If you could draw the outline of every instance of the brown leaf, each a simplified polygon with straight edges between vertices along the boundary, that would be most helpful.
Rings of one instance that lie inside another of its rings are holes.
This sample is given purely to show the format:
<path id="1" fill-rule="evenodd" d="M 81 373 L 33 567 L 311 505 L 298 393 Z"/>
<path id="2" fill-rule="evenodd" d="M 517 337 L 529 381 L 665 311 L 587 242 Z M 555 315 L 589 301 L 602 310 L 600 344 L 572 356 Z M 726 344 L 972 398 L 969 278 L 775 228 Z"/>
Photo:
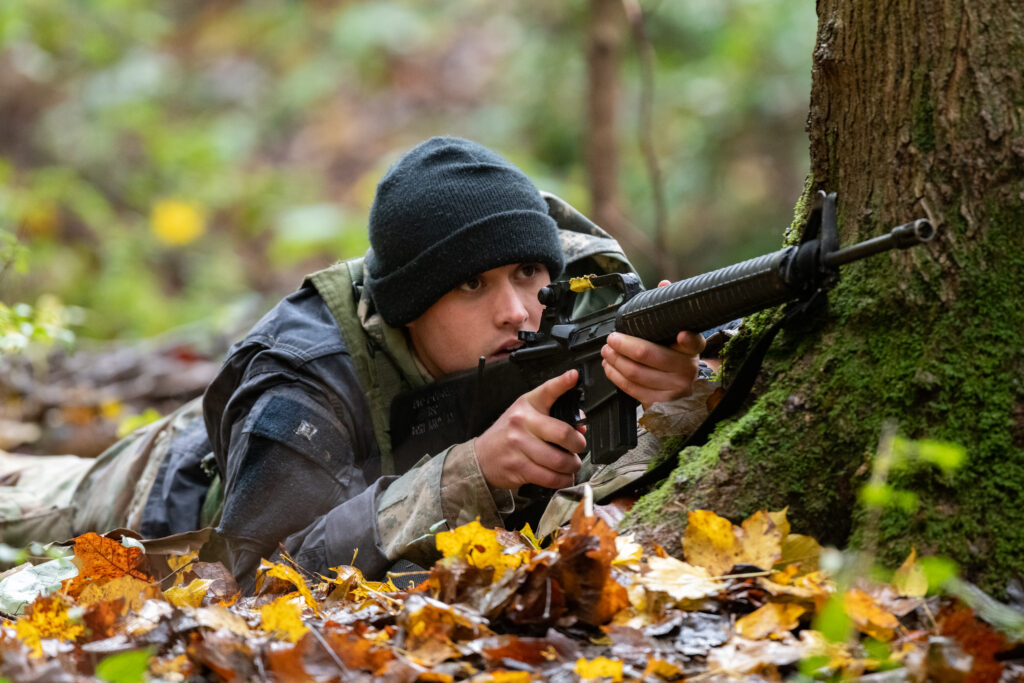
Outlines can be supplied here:
<path id="1" fill-rule="evenodd" d="M 393 651 L 377 642 L 362 636 L 350 629 L 329 631 L 325 633 L 325 639 L 333 650 L 348 668 L 367 671 L 373 674 L 381 672 L 391 660 L 396 659 Z"/>
<path id="2" fill-rule="evenodd" d="M 557 658 L 557 652 L 550 642 L 542 638 L 519 637 L 514 635 L 504 635 L 487 639 L 481 646 L 480 652 L 491 665 L 504 664 L 509 660 L 532 667 L 536 667 Z"/>

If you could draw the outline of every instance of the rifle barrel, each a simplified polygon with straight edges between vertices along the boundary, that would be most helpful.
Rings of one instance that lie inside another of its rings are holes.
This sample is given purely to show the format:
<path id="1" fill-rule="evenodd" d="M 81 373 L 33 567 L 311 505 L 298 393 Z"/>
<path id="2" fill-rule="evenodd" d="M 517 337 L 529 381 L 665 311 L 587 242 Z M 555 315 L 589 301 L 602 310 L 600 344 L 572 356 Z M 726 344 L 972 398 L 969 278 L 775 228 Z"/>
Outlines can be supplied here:
<path id="1" fill-rule="evenodd" d="M 825 267 L 836 267 L 886 251 L 896 248 L 905 249 L 931 240 L 935 234 L 934 226 L 926 219 L 919 219 L 893 228 L 889 234 L 879 236 L 838 250 L 825 255 L 823 259 Z"/>

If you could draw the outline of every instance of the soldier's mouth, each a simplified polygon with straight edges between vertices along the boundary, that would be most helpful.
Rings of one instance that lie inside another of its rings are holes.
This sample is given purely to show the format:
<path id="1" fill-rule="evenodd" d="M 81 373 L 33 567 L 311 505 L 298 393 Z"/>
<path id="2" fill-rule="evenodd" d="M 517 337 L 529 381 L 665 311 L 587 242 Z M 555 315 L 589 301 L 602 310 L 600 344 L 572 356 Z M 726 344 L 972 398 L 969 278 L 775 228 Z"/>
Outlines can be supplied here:
<path id="1" fill-rule="evenodd" d="M 492 354 L 492 358 L 504 358 L 511 354 L 514 351 L 520 348 L 525 344 L 519 339 L 507 342 L 504 344 L 496 351 Z"/>

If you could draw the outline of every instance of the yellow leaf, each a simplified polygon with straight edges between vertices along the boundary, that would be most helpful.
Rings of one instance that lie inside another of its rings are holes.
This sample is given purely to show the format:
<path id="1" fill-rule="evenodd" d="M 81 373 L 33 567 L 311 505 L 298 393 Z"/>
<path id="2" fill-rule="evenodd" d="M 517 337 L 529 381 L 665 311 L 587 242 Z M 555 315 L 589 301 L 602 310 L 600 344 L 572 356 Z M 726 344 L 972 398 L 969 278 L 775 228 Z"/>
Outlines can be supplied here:
<path id="1" fill-rule="evenodd" d="M 496 670 L 485 675 L 488 676 L 484 678 L 474 677 L 472 680 L 476 683 L 479 679 L 479 683 L 529 683 L 533 680 L 530 672 L 522 671 Z"/>
<path id="2" fill-rule="evenodd" d="M 910 553 L 902 565 L 894 574 L 892 584 L 899 594 L 908 597 L 925 597 L 928 587 L 928 579 L 924 570 L 916 561 L 916 548 L 912 548 Z"/>
<path id="3" fill-rule="evenodd" d="M 483 527 L 479 521 L 475 520 L 450 531 L 438 533 L 435 541 L 437 549 L 446 557 L 464 558 L 472 566 L 479 568 L 491 567 L 495 569 L 493 580 L 497 581 L 508 569 L 517 567 L 529 560 L 530 555 L 528 550 L 507 553 L 499 540 L 495 530 Z"/>
<path id="4" fill-rule="evenodd" d="M 654 676 L 667 680 L 674 680 L 682 677 L 684 672 L 680 667 L 667 661 L 655 658 L 650 658 L 640 680 L 648 680 Z"/>
<path id="5" fill-rule="evenodd" d="M 108 602 L 123 598 L 121 614 L 140 609 L 147 600 L 161 598 L 161 592 L 157 584 L 126 575 L 111 579 L 98 581 L 86 584 L 79 592 L 75 601 L 80 605 L 85 606 L 100 602 Z"/>
<path id="6" fill-rule="evenodd" d="M 708 510 L 697 510 L 689 513 L 689 521 L 682 541 L 685 559 L 691 564 L 704 567 L 714 576 L 724 575 L 736 564 L 751 564 L 768 570 L 780 559 L 782 535 L 769 513 L 763 511 L 753 514 L 738 528 L 725 519 Z M 788 526 L 783 515 L 780 519 Z M 777 516 L 783 513 L 772 513 Z"/>
<path id="7" fill-rule="evenodd" d="M 265 559 L 261 560 L 260 571 L 265 572 L 267 576 L 281 579 L 293 584 L 302 596 L 308 606 L 318 615 L 320 614 L 319 606 L 314 598 L 303 577 L 293 568 L 281 563 L 272 563 Z"/>
<path id="8" fill-rule="evenodd" d="M 777 512 L 766 512 L 781 534 L 783 539 L 790 534 L 790 525 L 787 518 L 788 506 Z"/>
<path id="9" fill-rule="evenodd" d="M 623 679 L 623 665 L 621 661 L 613 660 L 603 657 L 598 657 L 592 660 L 581 658 L 577 660 L 574 670 L 583 680 L 591 679 L 608 678 L 617 683 Z"/>
<path id="10" fill-rule="evenodd" d="M 31 649 L 34 657 L 42 657 L 41 639 L 54 638 L 66 641 L 73 641 L 83 633 L 84 629 L 82 625 L 71 621 L 68 612 L 69 600 L 62 595 L 56 594 L 51 596 L 39 598 L 27 609 L 25 614 L 16 622 L 15 631 L 18 639 Z"/>
<path id="11" fill-rule="evenodd" d="M 895 631 L 899 626 L 899 622 L 895 616 L 879 607 L 873 598 L 864 591 L 857 589 L 851 589 L 844 596 L 843 604 L 846 612 L 858 629 L 864 633 L 880 641 L 889 641 L 894 637 Z"/>
<path id="12" fill-rule="evenodd" d="M 174 199 L 165 199 L 156 202 L 152 207 L 150 219 L 152 231 L 159 241 L 170 246 L 181 246 L 191 243 L 205 232 L 205 219 L 203 211 L 198 204 Z"/>
<path id="13" fill-rule="evenodd" d="M 735 630 L 739 635 L 752 640 L 759 640 L 767 637 L 778 639 L 798 626 L 800 616 L 806 612 L 805 608 L 799 605 L 790 603 L 768 603 L 753 612 L 742 617 L 736 621 Z"/>
<path id="14" fill-rule="evenodd" d="M 265 605 L 260 608 L 261 622 L 263 630 L 280 638 L 293 642 L 298 641 L 308 630 L 301 620 L 301 614 L 302 608 L 296 604 L 290 595 L 284 595 Z"/>
<path id="15" fill-rule="evenodd" d="M 805 573 L 817 571 L 822 547 L 813 537 L 799 534 L 787 534 L 782 542 L 782 549 L 779 564 L 799 564 L 800 572 Z"/>
<path id="16" fill-rule="evenodd" d="M 179 570 L 197 559 L 199 550 L 197 549 L 181 555 L 172 555 L 167 557 L 167 562 L 170 569 L 175 572 L 179 571 Z"/>
<path id="17" fill-rule="evenodd" d="M 199 625 L 214 631 L 225 629 L 240 636 L 249 637 L 251 632 L 245 620 L 239 615 L 229 611 L 222 606 L 199 608 L 192 614 Z"/>
<path id="18" fill-rule="evenodd" d="M 530 524 L 527 522 L 520 531 L 520 534 L 532 545 L 535 550 L 541 550 L 541 544 L 540 539 L 537 538 Z"/>
<path id="19" fill-rule="evenodd" d="M 196 608 L 200 607 L 202 600 L 205 596 L 209 587 L 213 580 L 196 578 L 191 581 L 188 586 L 176 586 L 164 591 L 164 597 L 172 604 L 179 607 L 189 607 Z"/>
<path id="20" fill-rule="evenodd" d="M 722 584 L 713 580 L 707 570 L 702 567 L 696 567 L 671 557 L 649 557 L 648 562 L 648 570 L 639 581 L 648 589 L 652 591 L 666 593 L 678 601 L 699 599 L 717 594 L 723 589 Z"/>
<path id="21" fill-rule="evenodd" d="M 782 535 L 769 513 L 759 510 L 742 523 L 741 546 L 741 561 L 767 570 L 771 569 L 781 556 Z M 783 515 L 782 520 L 788 528 L 788 523 Z"/>
<path id="22" fill-rule="evenodd" d="M 113 420 L 120 416 L 124 411 L 124 405 L 119 401 L 115 399 L 109 399 L 100 404 L 100 412 L 103 417 L 108 420 Z"/>
<path id="23" fill-rule="evenodd" d="M 690 564 L 706 568 L 713 575 L 723 575 L 736 564 L 740 555 L 740 549 L 732 523 L 708 510 L 696 510 L 689 513 L 689 521 L 682 540 L 685 560 Z"/>
<path id="24" fill-rule="evenodd" d="M 615 541 L 617 555 L 612 562 L 612 566 L 625 566 L 634 568 L 638 567 L 643 555 L 643 550 L 642 546 L 634 541 L 632 534 L 623 536 L 616 536 Z"/>

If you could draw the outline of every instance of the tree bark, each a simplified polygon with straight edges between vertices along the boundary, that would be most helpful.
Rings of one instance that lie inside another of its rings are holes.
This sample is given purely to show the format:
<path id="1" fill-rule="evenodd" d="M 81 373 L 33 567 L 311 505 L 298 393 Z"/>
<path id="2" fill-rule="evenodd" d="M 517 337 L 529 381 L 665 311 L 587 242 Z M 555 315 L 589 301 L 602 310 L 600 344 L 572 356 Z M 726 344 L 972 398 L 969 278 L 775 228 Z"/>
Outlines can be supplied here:
<path id="1" fill-rule="evenodd" d="M 802 232 L 814 191 L 838 191 L 841 243 L 848 244 L 886 232 L 891 226 L 924 216 L 940 229 L 938 237 L 926 247 L 891 253 L 846 267 L 824 310 L 779 335 L 767 359 L 746 412 L 718 427 L 706 446 L 684 450 L 675 474 L 637 506 L 628 524 L 675 552 L 688 510 L 704 507 L 737 519 L 761 508 L 788 508 L 795 530 L 840 545 L 878 536 L 880 561 L 895 565 L 911 550 L 953 558 L 986 589 L 1000 591 L 1012 577 L 1024 576 L 1024 288 L 1024 12 L 1013 0 L 914 0 L 896 3 L 860 3 L 820 0 L 809 118 L 811 174 L 790 235 Z M 953 441 L 967 447 L 968 461 L 951 477 L 924 463 L 895 472 L 888 483 L 918 496 L 917 509 L 890 509 L 874 520 L 856 500 L 869 476 L 882 425 L 893 420 L 904 437 Z M 769 316 L 758 314 L 728 350 L 725 378 Z"/>

